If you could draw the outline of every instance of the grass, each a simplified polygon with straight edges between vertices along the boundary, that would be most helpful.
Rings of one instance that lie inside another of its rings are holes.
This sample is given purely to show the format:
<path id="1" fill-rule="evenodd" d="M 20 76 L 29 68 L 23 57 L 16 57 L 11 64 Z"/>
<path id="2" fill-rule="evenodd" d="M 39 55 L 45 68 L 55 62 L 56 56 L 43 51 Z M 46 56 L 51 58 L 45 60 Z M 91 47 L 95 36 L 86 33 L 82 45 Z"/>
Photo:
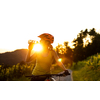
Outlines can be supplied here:
<path id="1" fill-rule="evenodd" d="M 12 82 L 13 81 L 30 81 L 30 78 L 25 78 L 27 77 L 23 76 L 19 78 L 13 78 Z"/>
<path id="2" fill-rule="evenodd" d="M 79 61 L 77 64 L 75 63 L 74 62 L 71 68 L 73 72 L 72 76 L 73 74 L 73 80 L 76 81 L 100 81 L 100 53 L 98 56 L 98 59 L 96 55 L 91 56 L 93 57 L 92 61 L 91 62 L 91 57 L 89 57 L 85 60 L 83 61 Z"/>

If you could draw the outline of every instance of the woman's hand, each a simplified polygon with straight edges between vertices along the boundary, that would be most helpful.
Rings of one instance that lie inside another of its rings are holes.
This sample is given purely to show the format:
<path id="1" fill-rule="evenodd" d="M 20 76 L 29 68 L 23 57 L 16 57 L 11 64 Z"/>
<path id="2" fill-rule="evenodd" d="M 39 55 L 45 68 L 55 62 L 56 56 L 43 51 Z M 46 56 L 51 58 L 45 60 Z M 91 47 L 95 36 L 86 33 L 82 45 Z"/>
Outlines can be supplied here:
<path id="1" fill-rule="evenodd" d="M 32 50 L 35 43 L 35 41 L 33 40 L 29 40 L 28 43 L 29 44 L 28 47 L 29 51 L 28 49 L 28 53 L 26 58 L 26 62 L 30 62 L 32 60 L 36 57 L 36 54 L 35 54 L 31 56 L 30 57 L 31 53 L 31 49 Z"/>
<path id="2" fill-rule="evenodd" d="M 30 43 L 28 47 L 29 51 L 31 51 L 33 49 L 34 43 Z"/>
<path id="3" fill-rule="evenodd" d="M 65 70 L 64 73 L 66 75 L 70 75 L 69 71 L 67 70 Z"/>
<path id="4" fill-rule="evenodd" d="M 28 40 L 29 47 L 28 45 L 28 48 L 30 52 L 32 50 L 35 43 L 35 40 Z"/>

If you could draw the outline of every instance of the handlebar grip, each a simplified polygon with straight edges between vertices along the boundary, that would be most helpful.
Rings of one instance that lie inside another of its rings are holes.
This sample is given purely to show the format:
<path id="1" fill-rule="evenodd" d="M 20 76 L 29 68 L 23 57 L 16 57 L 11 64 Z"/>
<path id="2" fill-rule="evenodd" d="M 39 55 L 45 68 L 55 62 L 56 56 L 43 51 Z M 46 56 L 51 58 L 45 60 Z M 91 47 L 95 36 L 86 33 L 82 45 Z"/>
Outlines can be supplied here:
<path id="1" fill-rule="evenodd" d="M 66 75 L 70 75 L 69 71 L 67 70 L 65 70 L 64 74 Z"/>

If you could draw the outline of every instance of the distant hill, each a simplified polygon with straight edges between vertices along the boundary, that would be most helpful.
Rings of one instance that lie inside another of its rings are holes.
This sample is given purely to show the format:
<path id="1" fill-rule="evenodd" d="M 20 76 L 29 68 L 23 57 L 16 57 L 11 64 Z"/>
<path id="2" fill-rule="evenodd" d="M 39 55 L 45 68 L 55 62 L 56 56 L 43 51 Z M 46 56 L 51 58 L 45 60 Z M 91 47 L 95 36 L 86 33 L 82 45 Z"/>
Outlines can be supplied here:
<path id="1" fill-rule="evenodd" d="M 15 65 L 23 61 L 25 61 L 26 55 L 27 57 L 28 49 L 18 49 L 16 50 L 11 52 L 1 53 L 0 54 L 0 65 L 4 63 L 4 65 Z M 71 60 L 67 58 L 63 55 L 60 54 L 59 57 L 63 59 L 62 62 L 65 64 L 72 63 L 72 61 Z M 54 62 L 52 63 L 55 63 L 55 59 Z M 32 51 L 32 53 L 33 53 L 33 52 Z"/>
<path id="2" fill-rule="evenodd" d="M 22 62 L 20 61 L 24 61 L 26 57 L 28 50 L 29 49 L 19 49 L 17 50 L 16 50 L 12 52 L 8 52 L 0 54 L 0 64 L 4 63 L 6 65 L 12 65 Z"/>

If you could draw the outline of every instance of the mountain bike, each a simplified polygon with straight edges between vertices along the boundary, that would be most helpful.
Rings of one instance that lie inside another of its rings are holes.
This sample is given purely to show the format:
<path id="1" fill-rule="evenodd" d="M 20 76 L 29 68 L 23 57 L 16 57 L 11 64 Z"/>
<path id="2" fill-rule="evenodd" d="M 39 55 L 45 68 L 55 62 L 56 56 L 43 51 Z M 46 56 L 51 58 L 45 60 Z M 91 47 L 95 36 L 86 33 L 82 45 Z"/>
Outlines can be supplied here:
<path id="1" fill-rule="evenodd" d="M 67 75 L 63 72 L 64 73 L 52 74 L 47 74 L 41 75 L 37 75 L 25 76 L 30 78 L 35 77 L 46 77 L 45 81 L 56 81 L 54 77 L 54 76 L 58 76 L 60 81 L 60 77 L 62 77 L 70 75 L 70 73 L 67 74 Z"/>

